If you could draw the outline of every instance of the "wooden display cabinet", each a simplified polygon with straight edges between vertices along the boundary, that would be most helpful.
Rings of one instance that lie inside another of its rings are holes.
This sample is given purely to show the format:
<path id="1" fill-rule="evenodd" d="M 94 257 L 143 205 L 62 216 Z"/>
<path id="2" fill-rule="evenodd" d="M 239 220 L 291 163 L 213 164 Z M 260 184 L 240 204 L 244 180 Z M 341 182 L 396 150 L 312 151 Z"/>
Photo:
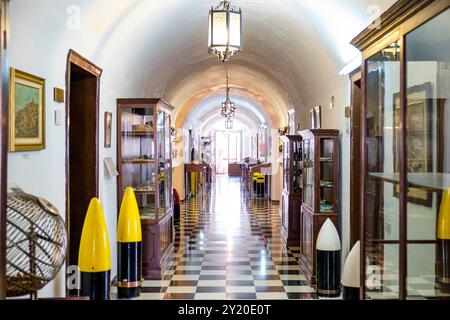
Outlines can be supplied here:
<path id="1" fill-rule="evenodd" d="M 301 254 L 300 259 L 309 277 L 312 284 L 315 284 L 316 278 L 316 242 L 318 234 L 324 222 L 330 218 L 338 229 L 339 195 L 339 143 L 338 138 L 339 134 L 339 130 L 315 129 L 300 132 L 303 139 L 303 202 L 301 208 Z"/>
<path id="2" fill-rule="evenodd" d="M 450 287 L 450 251 L 439 229 L 449 221 L 444 218 L 447 212 L 445 195 L 449 185 L 449 165 L 450 151 L 448 117 L 450 113 L 449 95 L 450 89 L 450 39 L 448 31 L 450 27 L 450 0 L 399 0 L 377 19 L 377 29 L 371 25 L 350 42 L 362 53 L 362 97 L 360 142 L 361 156 L 360 176 L 361 250 L 361 299 L 398 299 L 403 300 L 426 299 L 449 299 Z M 425 283 L 430 290 L 415 290 L 419 283 Z M 379 274 L 376 287 L 371 280 L 375 272 Z M 441 39 L 435 35 L 446 34 Z"/>
<path id="3" fill-rule="evenodd" d="M 300 212 L 302 200 L 302 178 L 302 137 L 298 135 L 289 135 L 281 137 L 283 146 L 283 184 L 282 199 L 280 211 L 282 219 L 282 226 L 281 230 L 282 240 L 289 246 L 300 246 L 301 231 L 300 226 Z"/>
<path id="4" fill-rule="evenodd" d="M 119 173 L 118 182 L 118 209 L 121 203 L 126 187 L 133 187 L 136 196 L 141 216 L 142 234 L 142 271 L 144 279 L 161 279 L 164 272 L 167 268 L 174 251 L 173 242 L 174 237 L 173 220 L 173 211 L 171 143 L 171 119 L 170 112 L 175 108 L 163 100 L 159 99 L 117 99 L 118 114 L 117 129 L 117 164 Z"/>

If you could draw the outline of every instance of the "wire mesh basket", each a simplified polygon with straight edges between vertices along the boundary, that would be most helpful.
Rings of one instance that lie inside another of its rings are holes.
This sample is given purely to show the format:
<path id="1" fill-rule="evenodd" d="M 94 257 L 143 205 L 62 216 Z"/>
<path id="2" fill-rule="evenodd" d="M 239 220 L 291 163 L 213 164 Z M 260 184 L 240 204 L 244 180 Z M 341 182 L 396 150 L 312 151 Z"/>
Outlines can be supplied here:
<path id="1" fill-rule="evenodd" d="M 65 260 L 68 238 L 64 220 L 59 216 L 58 210 L 46 200 L 25 193 L 19 189 L 14 189 L 7 196 L 7 246 L 6 250 L 7 260 L 6 272 L 7 284 L 7 297 L 15 297 L 30 294 L 34 294 L 55 278 Z"/>

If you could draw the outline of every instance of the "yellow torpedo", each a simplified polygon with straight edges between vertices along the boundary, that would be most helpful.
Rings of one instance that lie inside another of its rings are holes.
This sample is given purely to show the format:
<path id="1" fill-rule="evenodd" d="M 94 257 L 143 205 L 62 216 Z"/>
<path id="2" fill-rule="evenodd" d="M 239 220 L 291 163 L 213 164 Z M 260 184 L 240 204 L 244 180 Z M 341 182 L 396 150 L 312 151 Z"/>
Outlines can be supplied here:
<path id="1" fill-rule="evenodd" d="M 444 194 L 441 205 L 438 219 L 437 238 L 439 239 L 446 240 L 450 240 L 450 187 L 448 187 Z"/>
<path id="2" fill-rule="evenodd" d="M 139 210 L 135 195 L 133 189 L 130 187 L 128 187 L 125 192 L 122 202 L 119 215 L 117 231 L 117 241 L 123 243 L 138 242 L 142 241 L 142 237 L 141 224 Z"/>
<path id="3" fill-rule="evenodd" d="M 79 253 L 79 267 L 81 272 L 102 272 L 111 270 L 111 260 L 109 239 L 105 220 L 102 207 L 100 202 L 97 198 L 93 198 L 90 203 L 85 219 L 82 232 Z"/>

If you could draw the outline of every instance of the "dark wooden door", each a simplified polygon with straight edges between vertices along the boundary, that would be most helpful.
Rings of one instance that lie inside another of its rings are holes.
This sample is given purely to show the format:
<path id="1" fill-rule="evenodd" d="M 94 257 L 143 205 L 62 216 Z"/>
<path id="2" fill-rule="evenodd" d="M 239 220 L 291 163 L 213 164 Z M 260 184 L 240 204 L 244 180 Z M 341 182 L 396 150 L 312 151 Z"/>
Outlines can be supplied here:
<path id="1" fill-rule="evenodd" d="M 67 75 L 67 108 L 66 112 L 67 120 L 66 172 L 67 178 L 67 220 L 69 235 L 69 245 L 67 265 L 78 265 L 78 255 L 80 239 L 86 213 L 91 199 L 99 196 L 98 176 L 99 166 L 98 154 L 99 150 L 98 131 L 99 95 L 99 81 L 101 73 L 100 69 L 76 53 L 71 51 L 68 58 Z"/>

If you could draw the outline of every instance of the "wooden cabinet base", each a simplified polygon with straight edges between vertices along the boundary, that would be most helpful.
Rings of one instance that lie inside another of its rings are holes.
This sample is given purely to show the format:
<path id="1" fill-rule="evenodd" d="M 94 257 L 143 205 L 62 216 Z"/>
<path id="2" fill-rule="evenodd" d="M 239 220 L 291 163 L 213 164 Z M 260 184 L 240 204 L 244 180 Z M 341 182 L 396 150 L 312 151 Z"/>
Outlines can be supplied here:
<path id="1" fill-rule="evenodd" d="M 312 285 L 316 285 L 316 243 L 318 235 L 322 226 L 327 219 L 330 218 L 338 230 L 338 213 L 314 213 L 307 207 L 303 204 L 301 212 L 301 248 L 300 263 L 302 268 L 305 272 L 308 280 Z"/>
<path id="2" fill-rule="evenodd" d="M 302 198 L 301 193 L 297 195 L 291 195 L 287 192 L 283 190 L 282 199 L 280 213 L 282 218 L 281 239 L 287 246 L 300 247 L 301 231 L 300 224 L 301 210 L 301 204 Z"/>
<path id="3" fill-rule="evenodd" d="M 142 220 L 142 273 L 144 279 L 153 280 L 160 280 L 169 267 L 174 254 L 173 237 L 173 217 L 171 213 L 158 222 Z"/>

